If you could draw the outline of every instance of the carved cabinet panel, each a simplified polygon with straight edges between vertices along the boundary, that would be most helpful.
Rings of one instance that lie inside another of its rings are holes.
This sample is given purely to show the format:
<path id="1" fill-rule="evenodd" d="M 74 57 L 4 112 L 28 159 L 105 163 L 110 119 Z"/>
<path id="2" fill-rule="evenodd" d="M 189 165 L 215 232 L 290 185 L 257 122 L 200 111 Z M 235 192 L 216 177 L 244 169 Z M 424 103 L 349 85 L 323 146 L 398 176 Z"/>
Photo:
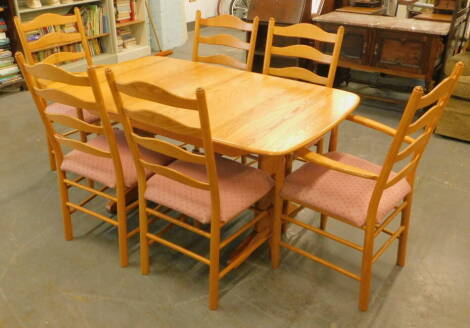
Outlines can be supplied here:
<path id="1" fill-rule="evenodd" d="M 429 63 L 429 55 L 431 40 L 428 36 L 422 35 L 402 33 L 383 31 L 378 31 L 375 38 L 372 64 L 373 66 L 419 74 L 425 74 L 427 66 Z"/>

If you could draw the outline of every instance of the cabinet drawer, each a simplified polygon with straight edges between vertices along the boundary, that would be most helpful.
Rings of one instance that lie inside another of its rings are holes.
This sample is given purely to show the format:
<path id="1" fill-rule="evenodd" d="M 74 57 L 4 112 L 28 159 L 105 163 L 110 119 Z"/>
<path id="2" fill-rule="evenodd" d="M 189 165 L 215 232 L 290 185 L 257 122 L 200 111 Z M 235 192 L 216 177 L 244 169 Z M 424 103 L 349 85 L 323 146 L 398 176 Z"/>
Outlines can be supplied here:
<path id="1" fill-rule="evenodd" d="M 363 28 L 353 27 L 349 26 L 345 26 L 345 34 L 343 40 L 340 59 L 342 62 L 346 62 L 363 65 L 367 64 L 367 56 L 369 44 L 368 35 L 368 30 Z M 331 24 L 318 24 L 321 28 L 331 33 L 337 33 L 339 25 Z M 331 54 L 333 49 L 333 45 L 329 44 L 322 44 L 322 51 Z"/>

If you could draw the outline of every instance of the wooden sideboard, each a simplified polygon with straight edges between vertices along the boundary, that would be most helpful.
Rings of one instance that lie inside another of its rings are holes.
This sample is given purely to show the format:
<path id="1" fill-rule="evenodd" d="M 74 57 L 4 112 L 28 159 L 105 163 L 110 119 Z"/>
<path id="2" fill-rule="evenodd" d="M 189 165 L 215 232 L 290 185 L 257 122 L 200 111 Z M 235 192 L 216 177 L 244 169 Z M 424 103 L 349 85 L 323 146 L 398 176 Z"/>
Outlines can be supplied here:
<path id="1" fill-rule="evenodd" d="M 403 77 L 423 79 L 427 88 L 431 88 L 437 78 L 436 73 L 442 65 L 442 57 L 445 47 L 445 40 L 450 28 L 449 23 L 409 19 L 383 16 L 367 15 L 340 12 L 336 11 L 313 18 L 313 22 L 328 31 L 335 32 L 340 25 L 345 26 L 345 34 L 339 66 L 364 71 L 379 72 Z"/>

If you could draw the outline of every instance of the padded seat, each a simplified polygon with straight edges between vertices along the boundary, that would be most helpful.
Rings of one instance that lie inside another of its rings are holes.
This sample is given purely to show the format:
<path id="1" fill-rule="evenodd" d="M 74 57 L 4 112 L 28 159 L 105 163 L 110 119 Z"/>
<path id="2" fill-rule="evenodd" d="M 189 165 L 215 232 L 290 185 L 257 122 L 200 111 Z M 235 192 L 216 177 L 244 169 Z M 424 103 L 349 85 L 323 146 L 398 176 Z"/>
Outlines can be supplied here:
<path id="1" fill-rule="evenodd" d="M 46 107 L 46 113 L 53 114 L 59 114 L 71 116 L 77 118 L 77 112 L 76 108 L 71 106 L 58 103 L 52 103 Z M 84 120 L 85 122 L 89 123 L 93 123 L 99 120 L 99 117 L 93 114 L 86 110 L 83 110 Z"/>
<path id="2" fill-rule="evenodd" d="M 287 177 L 281 193 L 283 198 L 308 205 L 340 218 L 348 220 L 358 227 L 365 224 L 370 201 L 376 181 L 359 177 L 340 172 L 312 163 L 307 163 Z M 409 183 L 403 179 L 384 191 L 377 211 L 377 222 L 381 223 L 384 219 L 386 214 L 402 201 L 411 190 Z M 325 155 L 325 156 L 337 161 L 379 174 L 383 167 L 349 154 L 337 152 L 332 152 Z M 391 178 L 397 174 L 391 172 Z"/>
<path id="3" fill-rule="evenodd" d="M 113 189 L 116 185 L 116 178 L 112 159 L 97 156 L 82 152 L 77 150 L 73 150 L 64 156 L 64 158 L 61 169 L 65 171 L 74 173 L 105 185 Z M 126 187 L 131 188 L 137 185 L 137 174 L 131 152 L 127 145 L 123 131 L 115 129 L 116 141 L 121 160 L 124 177 L 124 182 Z M 142 157 L 149 162 L 164 165 L 169 164 L 173 159 L 164 155 L 141 148 Z M 97 136 L 86 143 L 89 145 L 105 151 L 109 151 L 109 146 L 105 136 Z M 147 176 L 151 176 L 150 171 Z"/>
<path id="4" fill-rule="evenodd" d="M 235 217 L 264 196 L 272 189 L 274 183 L 269 174 L 261 170 L 243 165 L 237 162 L 217 156 L 216 161 L 219 183 L 221 221 L 226 222 Z M 160 175 L 156 174 L 147 181 L 147 189 L 145 195 L 145 199 L 152 201 L 173 209 L 206 224 L 211 222 L 211 200 L 209 191 L 191 187 Z M 207 175 L 205 166 L 177 160 L 167 166 L 200 181 L 207 181 Z"/>

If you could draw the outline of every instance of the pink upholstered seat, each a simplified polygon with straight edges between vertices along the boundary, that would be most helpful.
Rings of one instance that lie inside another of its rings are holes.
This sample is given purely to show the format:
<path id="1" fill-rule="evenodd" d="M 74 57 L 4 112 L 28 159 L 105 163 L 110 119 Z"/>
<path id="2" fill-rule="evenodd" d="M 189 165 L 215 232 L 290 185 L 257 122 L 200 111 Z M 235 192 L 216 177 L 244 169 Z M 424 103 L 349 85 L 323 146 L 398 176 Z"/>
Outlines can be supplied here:
<path id="1" fill-rule="evenodd" d="M 271 178 L 266 172 L 250 167 L 246 166 L 234 161 L 219 157 L 216 160 L 219 180 L 219 184 L 221 215 L 221 221 L 226 222 L 239 214 L 267 194 L 272 188 L 274 184 Z M 165 177 L 156 174 L 147 181 L 147 189 L 145 195 L 146 199 L 163 205 L 178 211 L 205 224 L 211 222 L 211 200 L 209 191 L 194 188 Z M 181 161 L 178 160 L 167 166 L 178 171 L 201 181 L 207 181 L 206 167 L 204 166 Z"/>
<path id="2" fill-rule="evenodd" d="M 64 160 L 61 167 L 62 170 L 80 175 L 103 184 L 111 188 L 116 187 L 116 179 L 112 159 L 96 156 L 76 150 L 73 150 L 64 156 Z M 137 174 L 130 149 L 129 149 L 123 132 L 119 130 L 115 129 L 118 149 L 120 154 L 124 177 L 125 186 L 130 188 L 137 184 Z M 141 149 L 142 154 L 144 159 L 150 162 L 165 165 L 171 162 L 173 159 L 163 155 L 145 149 Z M 109 146 L 105 136 L 98 136 L 88 141 L 88 144 L 102 150 L 109 151 Z"/>
<path id="3" fill-rule="evenodd" d="M 55 114 L 61 114 L 71 116 L 73 117 L 77 117 L 77 111 L 75 107 L 70 106 L 58 103 L 52 103 L 46 107 L 46 113 Z M 99 120 L 99 117 L 93 114 L 86 110 L 83 110 L 84 119 L 87 123 L 91 123 L 95 122 Z"/>
<path id="4" fill-rule="evenodd" d="M 373 190 L 375 186 L 375 181 L 343 173 L 311 163 L 307 163 L 287 177 L 281 193 L 283 198 L 307 204 L 331 214 L 348 220 L 358 226 L 365 224 L 369 204 Z M 411 190 L 410 184 L 404 179 L 393 186 L 385 190 L 382 197 L 378 208 L 377 221 L 382 222 L 386 214 L 392 210 Z M 363 159 L 345 153 L 333 152 L 325 155 L 331 159 L 376 173 L 380 172 L 382 167 Z M 396 175 L 393 171 L 391 177 Z"/>

